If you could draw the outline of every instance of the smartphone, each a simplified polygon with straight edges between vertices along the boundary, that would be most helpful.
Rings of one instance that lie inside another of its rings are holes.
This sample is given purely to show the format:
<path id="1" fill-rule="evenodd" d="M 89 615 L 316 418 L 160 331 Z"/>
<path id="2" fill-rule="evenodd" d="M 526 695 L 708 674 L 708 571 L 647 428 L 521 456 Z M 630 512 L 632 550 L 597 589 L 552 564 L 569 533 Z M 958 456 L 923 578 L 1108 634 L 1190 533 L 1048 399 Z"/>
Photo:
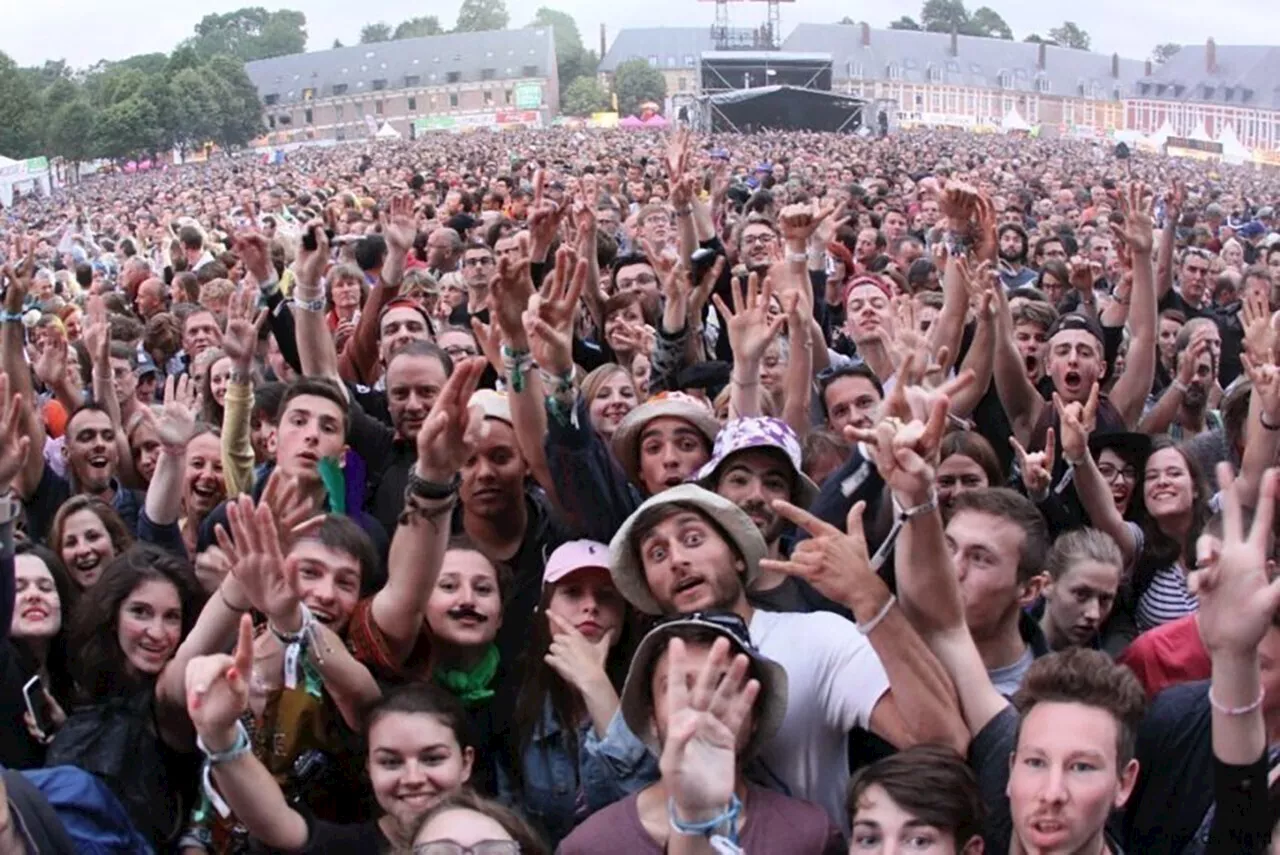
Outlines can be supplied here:
<path id="1" fill-rule="evenodd" d="M 45 692 L 42 679 L 39 675 L 35 675 L 24 684 L 22 691 L 27 710 L 31 715 L 39 735 L 43 740 L 52 736 L 54 729 L 54 722 L 49 700 Z"/>

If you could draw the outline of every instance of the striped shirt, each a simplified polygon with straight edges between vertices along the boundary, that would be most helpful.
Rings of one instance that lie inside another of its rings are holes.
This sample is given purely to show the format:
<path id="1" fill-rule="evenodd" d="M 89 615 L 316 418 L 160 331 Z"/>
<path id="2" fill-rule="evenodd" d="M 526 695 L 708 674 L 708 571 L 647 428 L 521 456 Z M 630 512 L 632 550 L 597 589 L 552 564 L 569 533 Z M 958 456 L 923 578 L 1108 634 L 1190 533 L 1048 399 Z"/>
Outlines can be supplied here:
<path id="1" fill-rule="evenodd" d="M 1179 561 L 1157 571 L 1146 589 L 1139 598 L 1136 609 L 1135 618 L 1140 631 L 1146 631 L 1198 611 L 1198 601 L 1188 588 L 1186 573 Z M 1135 555 L 1141 555 L 1145 542 L 1144 534 L 1137 524 L 1129 522 L 1129 527 L 1135 538 Z"/>

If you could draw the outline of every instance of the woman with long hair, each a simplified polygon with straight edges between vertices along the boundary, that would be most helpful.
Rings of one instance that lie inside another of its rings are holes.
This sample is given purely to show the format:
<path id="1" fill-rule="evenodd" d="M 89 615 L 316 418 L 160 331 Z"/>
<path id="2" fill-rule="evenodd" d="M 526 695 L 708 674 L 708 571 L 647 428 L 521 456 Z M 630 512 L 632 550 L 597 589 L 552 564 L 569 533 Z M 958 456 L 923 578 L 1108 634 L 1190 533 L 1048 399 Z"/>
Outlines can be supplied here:
<path id="1" fill-rule="evenodd" d="M 538 615 L 546 618 L 533 621 L 533 633 L 515 706 L 511 765 L 516 801 L 544 831 L 554 846 L 589 815 L 658 778 L 656 761 L 619 715 L 619 693 L 629 664 L 628 609 L 609 576 L 607 546 L 582 539 L 562 544 L 547 560 Z"/>
<path id="2" fill-rule="evenodd" d="M 943 437 L 940 448 L 940 459 L 937 470 L 938 499 L 944 513 L 949 510 L 956 496 L 964 492 L 1003 485 L 1005 480 L 997 455 L 987 440 L 977 432 L 958 430 L 948 433 Z"/>
<path id="3" fill-rule="evenodd" d="M 464 789 L 442 798 L 424 817 L 413 840 L 414 852 L 420 855 L 455 855 L 460 851 L 469 851 L 481 855 L 548 855 L 551 851 L 522 817 L 511 809 Z"/>
<path id="4" fill-rule="evenodd" d="M 614 432 L 621 421 L 639 402 L 636 389 L 629 371 L 617 363 L 606 363 L 594 369 L 584 377 L 581 384 L 582 394 L 586 401 L 591 422 L 596 431 L 606 442 L 611 441 Z"/>
<path id="5" fill-rule="evenodd" d="M 108 564 L 132 545 L 135 538 L 116 510 L 100 499 L 85 494 L 74 495 L 59 507 L 52 524 L 49 543 L 68 570 L 76 586 L 83 591 L 97 582 Z"/>

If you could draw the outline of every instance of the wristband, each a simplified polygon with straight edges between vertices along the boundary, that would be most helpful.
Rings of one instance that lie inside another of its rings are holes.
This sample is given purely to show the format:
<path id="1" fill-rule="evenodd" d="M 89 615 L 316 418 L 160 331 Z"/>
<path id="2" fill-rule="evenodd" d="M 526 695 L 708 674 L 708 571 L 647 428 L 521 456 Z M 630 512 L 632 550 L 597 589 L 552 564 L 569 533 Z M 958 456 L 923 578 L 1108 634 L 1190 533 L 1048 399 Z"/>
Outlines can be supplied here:
<path id="1" fill-rule="evenodd" d="M 1280 431 L 1280 425 L 1274 424 L 1268 422 L 1264 413 L 1259 413 L 1259 423 L 1266 431 Z"/>
<path id="2" fill-rule="evenodd" d="M 22 323 L 24 319 L 24 313 L 20 311 L 18 312 L 12 312 L 5 310 L 0 312 L 0 323 Z"/>
<path id="3" fill-rule="evenodd" d="M 1208 689 L 1208 699 L 1212 708 L 1216 711 L 1230 717 L 1242 716 L 1253 712 L 1261 706 L 1265 697 L 1265 687 L 1260 687 L 1258 698 L 1246 706 L 1238 707 L 1227 707 L 1219 703 L 1214 697 L 1212 687 Z"/>
<path id="4" fill-rule="evenodd" d="M 679 217 L 687 217 L 692 215 L 692 205 L 682 208 L 675 208 L 675 214 Z"/>
<path id="5" fill-rule="evenodd" d="M 807 264 L 809 260 L 809 254 L 806 252 L 789 252 L 786 257 L 789 262 L 799 263 L 803 263 Z"/>
<path id="6" fill-rule="evenodd" d="M 895 495 L 891 496 L 893 508 L 899 520 L 903 523 L 929 512 L 938 509 L 938 495 L 934 489 L 924 503 L 908 508 L 903 508 Z"/>
<path id="7" fill-rule="evenodd" d="M 230 807 L 213 786 L 211 774 L 213 766 L 235 760 L 252 752 L 252 746 L 247 731 L 241 721 L 236 721 L 236 741 L 229 749 L 219 752 L 210 751 L 201 737 L 197 735 L 197 747 L 205 756 L 201 774 L 202 790 L 220 816 L 224 818 L 229 817 L 231 813 Z"/>
<path id="8" fill-rule="evenodd" d="M 557 374 L 540 368 L 540 373 L 547 390 L 548 397 L 556 397 L 563 396 L 573 388 L 573 368 L 562 374 Z"/>
<path id="9" fill-rule="evenodd" d="M 857 623 L 856 626 L 859 632 L 864 636 L 868 635 L 875 630 L 886 617 L 897 601 L 895 595 L 891 593 L 888 599 L 875 616 L 865 623 Z"/>
<path id="10" fill-rule="evenodd" d="M 461 480 L 461 473 L 456 473 L 451 481 L 443 483 L 431 481 L 417 475 L 416 466 L 409 469 L 405 492 L 406 498 L 415 497 L 431 501 L 450 498 L 457 493 Z"/>
<path id="11" fill-rule="evenodd" d="M 321 313 L 325 310 L 326 304 L 326 299 L 322 296 L 314 300 L 306 300 L 296 292 L 292 302 L 293 306 L 303 311 L 314 313 Z"/>
<path id="12" fill-rule="evenodd" d="M 285 648 L 284 665 L 285 687 L 289 689 L 297 689 L 300 660 L 310 638 L 315 620 L 314 616 L 304 603 L 299 603 L 302 614 L 302 626 L 297 633 L 287 633 L 279 630 L 268 620 L 268 629 Z"/>
<path id="13" fill-rule="evenodd" d="M 500 348 L 501 358 L 504 370 L 510 383 L 513 392 L 518 393 L 524 390 L 526 383 L 526 376 L 533 366 L 533 360 L 529 351 L 513 349 L 504 344 Z"/>
<path id="14" fill-rule="evenodd" d="M 676 833 L 686 836 L 700 836 L 711 837 L 713 832 L 723 826 L 728 826 L 729 832 L 727 838 L 730 843 L 737 845 L 737 820 L 741 813 L 742 804 L 736 794 L 732 794 L 728 805 L 721 814 L 703 822 L 686 822 L 678 819 L 674 798 L 669 796 L 668 803 L 669 824 Z"/>

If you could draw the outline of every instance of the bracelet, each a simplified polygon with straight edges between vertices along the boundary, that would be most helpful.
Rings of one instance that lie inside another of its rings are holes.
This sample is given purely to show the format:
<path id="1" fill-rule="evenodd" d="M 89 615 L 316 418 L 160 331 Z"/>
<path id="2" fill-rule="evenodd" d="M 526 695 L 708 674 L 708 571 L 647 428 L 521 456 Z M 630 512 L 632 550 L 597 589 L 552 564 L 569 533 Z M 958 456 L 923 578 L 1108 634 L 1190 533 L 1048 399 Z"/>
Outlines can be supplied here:
<path id="1" fill-rule="evenodd" d="M 868 635 L 875 630 L 886 617 L 891 609 L 897 602 L 896 595 L 891 593 L 888 599 L 877 613 L 868 622 L 856 624 L 858 631 L 864 636 Z"/>
<path id="2" fill-rule="evenodd" d="M 304 603 L 298 603 L 302 613 L 302 626 L 298 632 L 292 634 L 283 632 L 268 621 L 268 629 L 285 648 L 284 665 L 285 685 L 287 689 L 297 689 L 301 657 L 314 630 L 315 619 L 313 614 Z"/>
<path id="3" fill-rule="evenodd" d="M 230 749 L 222 752 L 211 752 L 205 744 L 201 736 L 197 735 L 197 746 L 206 756 L 202 767 L 201 778 L 203 792 L 220 816 L 227 818 L 231 813 L 230 807 L 213 786 L 211 774 L 213 766 L 234 760 L 251 753 L 252 747 L 247 731 L 241 721 L 236 721 L 236 741 Z"/>
<path id="4" fill-rule="evenodd" d="M 408 525 L 416 518 L 428 522 L 433 522 L 452 513 L 458 502 L 458 494 L 455 492 L 443 501 L 429 500 L 416 495 L 406 494 L 405 501 L 402 511 L 397 520 L 397 525 Z"/>
<path id="5" fill-rule="evenodd" d="M 892 504 L 900 522 L 904 523 L 924 514 L 937 509 L 938 505 L 938 496 L 936 490 L 932 490 L 925 502 L 910 508 L 903 508 L 899 502 L 896 495 L 891 496 Z"/>
<path id="6" fill-rule="evenodd" d="M 1249 714 L 1258 709 L 1262 704 L 1265 697 L 1265 687 L 1260 686 L 1260 690 L 1257 699 L 1245 706 L 1241 707 L 1228 707 L 1221 704 L 1214 698 L 1212 687 L 1210 687 L 1207 694 L 1211 706 L 1214 710 L 1227 716 L 1241 716 Z"/>
<path id="7" fill-rule="evenodd" d="M 526 376 L 533 366 L 533 360 L 529 351 L 513 349 L 504 344 L 500 348 L 502 364 L 513 392 L 518 393 L 524 390 L 526 383 Z"/>
<path id="8" fill-rule="evenodd" d="M 291 301 L 293 306 L 303 311 L 315 313 L 322 313 L 326 306 L 326 301 L 323 296 L 314 300 L 305 300 L 299 295 L 295 293 L 295 297 Z"/>
<path id="9" fill-rule="evenodd" d="M 222 590 L 220 585 L 216 590 L 217 595 L 228 609 L 238 614 L 242 614 L 250 612 L 252 607 L 239 607 L 231 603 Z"/>
<path id="10" fill-rule="evenodd" d="M 18 312 L 10 312 L 6 310 L 0 312 L 0 323 L 22 323 L 24 318 L 24 313 L 20 311 Z"/>
<path id="11" fill-rule="evenodd" d="M 573 380 L 574 373 L 572 368 L 562 374 L 553 373 L 544 369 L 538 369 L 546 387 L 548 397 L 558 397 L 566 395 L 574 387 Z"/>
<path id="12" fill-rule="evenodd" d="M 741 388 L 750 388 L 759 385 L 759 379 L 744 381 L 732 376 L 731 377 L 731 382 Z"/>
<path id="13" fill-rule="evenodd" d="M 679 217 L 687 217 L 692 215 L 692 205 L 681 208 L 675 208 L 675 214 Z"/>
<path id="14" fill-rule="evenodd" d="M 668 804 L 669 823 L 672 829 L 679 834 L 687 836 L 711 836 L 711 833 L 722 826 L 728 825 L 730 830 L 729 841 L 736 844 L 737 840 L 736 822 L 741 813 L 742 804 L 736 794 L 732 794 L 728 805 L 721 814 L 709 820 L 698 822 L 686 822 L 678 819 L 674 798 L 669 796 Z"/>
<path id="15" fill-rule="evenodd" d="M 806 252 L 794 252 L 796 253 L 789 252 L 786 257 L 789 262 L 799 263 L 803 263 L 807 264 L 809 260 L 809 254 Z"/>
<path id="16" fill-rule="evenodd" d="M 1280 431 L 1280 425 L 1274 424 L 1268 422 L 1264 413 L 1259 413 L 1259 423 L 1266 431 Z"/>
<path id="17" fill-rule="evenodd" d="M 424 499 L 429 501 L 447 499 L 457 494 L 461 481 L 461 473 L 456 473 L 451 481 L 445 483 L 430 481 L 418 475 L 415 466 L 409 469 L 405 492 L 406 502 L 411 497 Z"/>

